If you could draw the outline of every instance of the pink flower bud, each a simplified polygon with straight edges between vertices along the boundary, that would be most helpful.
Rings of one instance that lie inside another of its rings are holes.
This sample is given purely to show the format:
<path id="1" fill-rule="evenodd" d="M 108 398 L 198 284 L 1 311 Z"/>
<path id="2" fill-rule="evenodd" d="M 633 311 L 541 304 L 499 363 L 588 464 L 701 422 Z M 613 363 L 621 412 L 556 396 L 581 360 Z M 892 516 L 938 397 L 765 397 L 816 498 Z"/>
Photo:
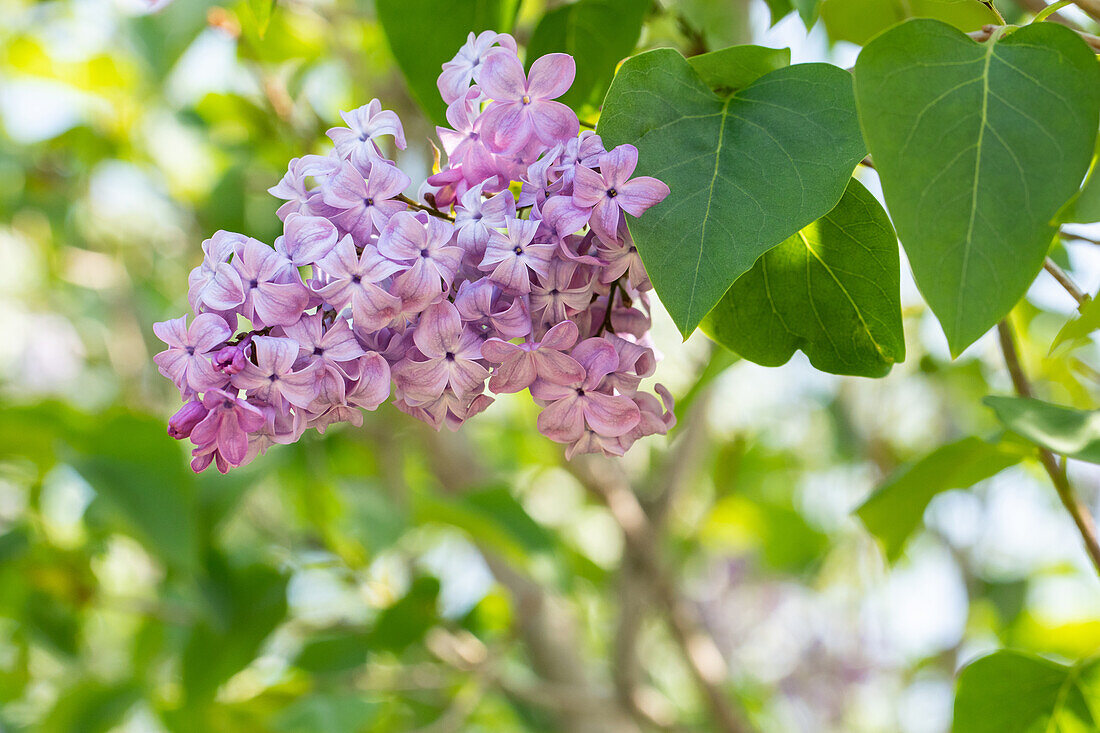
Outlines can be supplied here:
<path id="1" fill-rule="evenodd" d="M 195 426 L 205 418 L 208 412 L 199 399 L 193 399 L 182 407 L 168 420 L 168 435 L 177 440 L 188 438 Z"/>
<path id="2" fill-rule="evenodd" d="M 247 350 L 249 343 L 247 340 L 240 344 L 225 346 L 214 354 L 214 364 L 215 368 L 224 373 L 231 376 L 237 374 L 244 369 L 247 362 Z"/>

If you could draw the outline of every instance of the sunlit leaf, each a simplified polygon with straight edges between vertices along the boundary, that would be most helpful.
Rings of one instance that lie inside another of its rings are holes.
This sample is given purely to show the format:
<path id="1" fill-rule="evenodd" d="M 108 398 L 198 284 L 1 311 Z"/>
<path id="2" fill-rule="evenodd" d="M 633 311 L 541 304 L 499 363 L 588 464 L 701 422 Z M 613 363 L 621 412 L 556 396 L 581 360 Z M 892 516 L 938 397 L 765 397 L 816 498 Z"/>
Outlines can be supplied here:
<path id="1" fill-rule="evenodd" d="M 942 446 L 919 460 L 896 471 L 865 500 L 856 511 L 866 528 L 882 542 L 888 558 L 892 561 L 899 557 L 908 539 L 921 523 L 925 509 L 936 495 L 948 490 L 967 488 L 998 473 L 1022 460 L 1028 453 L 1026 448 L 1010 443 L 990 443 L 975 437 L 970 437 Z"/>
<path id="2" fill-rule="evenodd" d="M 853 178 L 843 198 L 831 212 L 763 255 L 750 271 L 737 280 L 701 325 L 706 334 L 750 361 L 773 367 L 787 362 L 797 349 L 805 352 L 816 369 L 832 373 L 873 377 L 884 376 L 905 354 L 900 305 L 900 267 L 897 241 L 885 211 L 873 196 Z"/>
<path id="3" fill-rule="evenodd" d="M 997 14 L 979 0 L 824 0 L 820 7 L 820 13 L 830 38 L 863 45 L 879 33 L 910 18 L 931 18 L 945 22 L 965 32 L 976 31 L 988 24 L 1001 24 Z"/>
<path id="4" fill-rule="evenodd" d="M 1054 23 L 1041 23 L 1014 30 L 995 42 L 978 44 L 953 27 L 935 20 L 912 20 L 879 36 L 862 51 L 854 71 L 860 118 L 894 224 L 911 263 L 918 286 L 943 328 L 955 356 L 1000 320 L 1017 303 L 1039 271 L 1056 232 L 1050 221 L 1078 188 L 1092 157 L 1100 112 L 1100 64 L 1078 35 Z"/>
<path id="5" fill-rule="evenodd" d="M 1000 421 L 1009 429 L 1036 444 L 1057 453 L 1088 462 L 1100 463 L 1100 411 L 1089 411 L 1060 406 L 1034 399 L 990 396 L 983 401 L 993 409 Z"/>
<path id="6" fill-rule="evenodd" d="M 656 291 L 685 338 L 721 298 L 735 279 L 750 269 L 757 258 L 833 208 L 866 150 L 858 130 L 848 74 L 826 64 L 804 64 L 772 71 L 728 98 L 716 96 L 679 52 L 659 48 L 633 57 L 622 66 L 607 96 L 598 129 L 608 147 L 622 143 L 633 143 L 639 150 L 638 174 L 654 176 L 668 184 L 672 192 L 665 200 L 629 224 Z"/>
<path id="7" fill-rule="evenodd" d="M 1035 655 L 1016 651 L 999 651 L 970 663 L 960 672 L 954 708 L 954 733 L 1029 733 L 1033 731 L 1057 731 L 1061 733 L 1083 733 L 1100 729 L 1100 665 L 1094 660 L 1080 662 L 1069 667 Z"/>

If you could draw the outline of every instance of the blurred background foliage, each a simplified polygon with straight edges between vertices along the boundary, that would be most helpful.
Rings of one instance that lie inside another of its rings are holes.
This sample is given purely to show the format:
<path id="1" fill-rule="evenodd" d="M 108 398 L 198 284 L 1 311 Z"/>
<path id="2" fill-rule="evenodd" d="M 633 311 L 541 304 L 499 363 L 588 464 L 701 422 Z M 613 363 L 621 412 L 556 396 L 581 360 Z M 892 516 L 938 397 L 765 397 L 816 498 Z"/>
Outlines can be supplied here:
<path id="1" fill-rule="evenodd" d="M 570 101 L 591 116 L 617 60 L 634 49 L 670 45 L 689 53 L 747 41 L 793 47 L 796 61 L 828 59 L 848 68 L 858 49 L 801 24 L 798 2 L 663 0 L 626 11 L 537 0 L 475 4 L 424 0 L 280 0 L 278 5 L 179 0 L 149 14 L 139 0 L 0 0 L 0 580 L 0 730 L 248 732 L 713 730 L 713 708 L 695 677 L 701 674 L 764 731 L 947 731 L 957 669 L 981 653 L 1006 646 L 1078 661 L 1100 646 L 1100 594 L 1074 531 L 1036 463 L 1003 447 L 985 449 L 959 478 L 958 449 L 969 456 L 999 430 L 981 397 L 1011 391 L 995 342 L 986 337 L 954 363 L 903 266 L 909 359 L 884 380 L 842 379 L 814 372 L 800 355 L 778 370 L 738 362 L 697 335 L 682 345 L 667 315 L 657 314 L 656 345 L 665 355 L 657 375 L 678 397 L 680 424 L 671 439 L 649 439 L 621 462 L 563 462 L 559 448 L 535 434 L 533 405 L 505 398 L 457 434 L 436 434 L 385 405 L 360 428 L 310 435 L 229 476 L 193 474 L 163 426 L 179 398 L 154 369 L 152 324 L 186 310 L 186 275 L 200 258 L 199 242 L 220 228 L 271 241 L 281 229 L 269 188 L 293 156 L 328 150 L 323 131 L 373 96 L 400 113 L 410 142 L 401 167 L 428 175 L 432 121 L 442 109 L 397 70 L 425 64 L 417 51 L 449 58 L 469 23 L 495 13 L 537 51 L 567 47 L 591 61 Z M 1046 353 L 1075 304 L 1042 277 L 1015 315 L 1024 361 L 1047 400 L 1096 408 L 1097 354 L 1091 341 Z M 870 535 L 852 511 L 887 478 L 928 499 L 864 512 L 884 545 Z M 1100 281 L 1096 246 L 1074 241 L 1058 257 L 1092 293 Z M 1073 464 L 1070 472 L 1087 503 L 1096 506 L 1097 467 Z M 436 26 L 413 23 L 425 9 L 438 13 Z M 931 454 L 918 470 L 894 471 Z M 639 506 L 644 527 L 629 524 Z"/>

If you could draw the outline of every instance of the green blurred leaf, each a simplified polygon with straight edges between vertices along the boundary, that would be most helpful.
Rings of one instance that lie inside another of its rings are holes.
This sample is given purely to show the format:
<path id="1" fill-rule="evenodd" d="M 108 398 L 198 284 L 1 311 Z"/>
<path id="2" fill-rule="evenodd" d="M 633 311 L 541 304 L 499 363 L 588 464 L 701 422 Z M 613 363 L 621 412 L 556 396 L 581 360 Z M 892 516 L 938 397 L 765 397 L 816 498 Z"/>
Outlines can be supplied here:
<path id="1" fill-rule="evenodd" d="M 413 97 L 436 124 L 446 125 L 446 107 L 435 84 L 444 63 L 452 59 L 467 39 L 468 34 L 491 30 L 506 32 L 511 30 L 518 5 L 516 0 L 375 0 L 375 9 L 392 52 L 407 81 Z"/>
<path id="2" fill-rule="evenodd" d="M 772 71 L 789 66 L 791 53 L 789 48 L 777 49 L 751 45 L 736 45 L 716 51 L 687 58 L 697 75 L 719 96 L 726 97 L 747 86 L 760 77 Z"/>
<path id="3" fill-rule="evenodd" d="M 212 699 L 219 686 L 254 660 L 262 644 L 286 615 L 286 577 L 273 568 L 257 564 L 234 568 L 224 557 L 213 555 L 208 560 L 209 575 L 202 584 L 210 609 L 209 615 L 195 624 L 183 652 L 182 665 L 182 680 L 188 704 L 202 703 Z"/>
<path id="4" fill-rule="evenodd" d="M 438 620 L 437 603 L 440 587 L 439 580 L 429 576 L 419 576 L 414 581 L 406 595 L 381 613 L 368 637 L 370 649 L 400 653 L 409 646 L 423 638 L 426 633 Z"/>
<path id="5" fill-rule="evenodd" d="M 988 396 L 983 401 L 994 410 L 1000 422 L 1015 433 L 1040 446 L 1062 455 L 1093 463 L 1100 463 L 1100 411 L 1086 411 L 1060 406 L 1034 399 Z"/>
<path id="6" fill-rule="evenodd" d="M 371 650 L 371 639 L 369 633 L 361 631 L 335 631 L 311 639 L 302 649 L 295 659 L 294 664 L 305 671 L 312 673 L 327 673 L 344 671 L 364 665 Z"/>
<path id="7" fill-rule="evenodd" d="M 1043 731 L 1066 733 L 1083 733 L 1100 730 L 1100 665 L 1093 659 L 1070 666 L 1062 665 L 1035 655 L 1012 651 L 999 651 L 974 661 L 966 666 L 959 675 L 954 710 L 954 733 L 1036 733 Z"/>
<path id="8" fill-rule="evenodd" d="M 87 679 L 61 691 L 57 702 L 43 721 L 33 729 L 38 733 L 105 733 L 121 723 L 129 710 L 141 697 L 140 689 L 132 683 L 106 684 Z"/>
<path id="9" fill-rule="evenodd" d="M 277 0 L 247 0 L 247 7 L 255 24 L 256 33 L 260 39 L 264 38 L 277 4 Z"/>
<path id="10" fill-rule="evenodd" d="M 1022 460 L 1028 452 L 1021 446 L 1009 443 L 990 443 L 975 437 L 969 437 L 940 447 L 919 460 L 896 471 L 863 502 L 856 512 L 868 530 L 882 541 L 889 561 L 894 561 L 899 557 L 909 537 L 920 525 L 926 508 L 934 496 L 947 490 L 967 488 L 998 473 Z"/>
<path id="11" fill-rule="evenodd" d="M 1083 224 L 1100 222 L 1100 173 L 1097 169 L 1097 164 L 1100 160 L 1094 158 L 1093 164 L 1085 181 L 1078 193 L 1068 202 L 1058 216 L 1058 221 L 1065 223 L 1079 223 Z"/>
<path id="12" fill-rule="evenodd" d="M 887 205 L 922 293 L 943 327 L 952 353 L 956 356 L 1008 313 L 1038 274 L 1056 231 L 1050 221 L 1077 190 L 1092 158 L 1100 113 L 1100 68 L 1092 51 L 1075 33 L 1054 23 L 1042 23 L 1020 28 L 995 41 L 980 45 L 955 28 L 936 20 L 911 20 L 880 35 L 863 50 L 855 66 L 855 89 L 863 130 L 881 180 Z"/>
<path id="13" fill-rule="evenodd" d="M 380 703 L 367 699 L 360 693 L 349 692 L 322 692 L 302 697 L 283 710 L 273 721 L 272 728 L 280 733 L 354 733 L 373 729 L 372 724 L 378 716 Z"/>
<path id="14" fill-rule="evenodd" d="M 523 559 L 533 554 L 551 551 L 555 544 L 549 533 L 529 516 L 507 487 L 500 486 L 467 492 L 456 496 L 440 497 L 433 495 L 418 495 L 414 500 L 413 515 L 418 523 L 439 522 L 463 529 L 478 542 L 482 542 L 512 559 Z"/>
<path id="15" fill-rule="evenodd" d="M 678 51 L 659 49 L 634 56 L 622 66 L 607 96 L 598 129 L 608 147 L 629 142 L 639 148 L 638 174 L 655 176 L 670 186 L 670 195 L 640 218 L 628 223 L 657 292 L 682 334 L 688 336 L 731 286 L 763 254 L 832 209 L 840 199 L 854 169 L 865 153 L 854 109 L 849 75 L 828 64 L 803 64 L 770 72 L 726 100 L 715 95 Z"/>
<path id="16" fill-rule="evenodd" d="M 820 7 L 820 14 L 831 39 L 864 45 L 879 33 L 910 18 L 931 18 L 945 22 L 965 32 L 977 31 L 987 24 L 999 25 L 1001 22 L 994 11 L 978 0 L 824 0 Z"/>
<path id="17" fill-rule="evenodd" d="M 527 46 L 528 67 L 536 59 L 549 53 L 560 52 L 572 55 L 576 62 L 576 77 L 571 89 L 558 100 L 576 109 L 585 103 L 599 104 L 611 82 L 617 64 L 633 51 L 640 35 L 644 18 L 651 5 L 650 0 L 579 0 L 548 11 L 538 23 Z"/>
<path id="18" fill-rule="evenodd" d="M 883 377 L 905 354 L 900 302 L 900 267 L 897 241 L 885 211 L 870 192 L 853 178 L 840 202 L 832 211 L 776 247 L 766 252 L 748 272 L 737 280 L 703 322 L 702 329 L 710 337 L 748 360 L 767 366 L 784 365 L 798 349 L 804 351 L 815 368 L 831 373 L 872 377 Z"/>
<path id="19" fill-rule="evenodd" d="M 1079 307 L 1079 315 L 1066 323 L 1058 332 L 1050 348 L 1051 354 L 1060 345 L 1067 342 L 1079 343 L 1087 340 L 1090 334 L 1100 328 L 1100 306 L 1096 298 L 1092 298 Z"/>

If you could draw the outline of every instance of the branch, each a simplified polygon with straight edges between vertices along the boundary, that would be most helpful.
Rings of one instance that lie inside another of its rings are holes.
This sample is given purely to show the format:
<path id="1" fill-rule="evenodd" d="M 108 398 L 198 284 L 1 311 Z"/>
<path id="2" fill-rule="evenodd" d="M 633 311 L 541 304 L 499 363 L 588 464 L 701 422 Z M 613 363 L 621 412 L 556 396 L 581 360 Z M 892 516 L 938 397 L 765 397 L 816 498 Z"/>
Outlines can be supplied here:
<path id="1" fill-rule="evenodd" d="M 1049 6 L 1042 0 L 1018 0 L 1018 2 L 1031 12 L 1037 15 L 1047 10 Z M 1066 26 L 1076 31 L 1081 31 L 1081 27 L 1071 20 L 1066 18 L 1056 11 L 1045 18 L 1048 21 L 1055 22 Z"/>
<path id="2" fill-rule="evenodd" d="M 1079 306 L 1083 306 L 1089 299 L 1089 296 L 1077 286 L 1070 276 L 1049 257 L 1047 257 L 1044 263 L 1044 269 L 1052 275 L 1062 286 L 1077 302 Z"/>
<path id="3" fill-rule="evenodd" d="M 725 661 L 711 636 L 699 622 L 694 611 L 678 594 L 676 587 L 658 557 L 656 535 L 641 504 L 621 473 L 616 476 L 610 475 L 611 462 L 590 463 L 591 467 L 600 466 L 604 471 L 585 471 L 573 462 L 566 466 L 588 490 L 604 503 L 623 532 L 625 542 L 649 579 L 650 585 L 676 643 L 680 647 L 694 679 L 707 704 L 718 730 L 724 733 L 747 733 L 752 729 L 735 708 L 730 698 L 722 688 L 728 672 Z"/>
<path id="4" fill-rule="evenodd" d="M 1074 0 L 1074 4 L 1087 14 L 1094 20 L 1100 22 L 1100 0 Z"/>
<path id="5" fill-rule="evenodd" d="M 1073 519 L 1084 541 L 1086 550 L 1099 575 L 1100 573 L 1100 542 L 1098 542 L 1095 522 L 1088 510 L 1077 498 L 1068 479 L 1064 462 L 1060 464 L 1054 453 L 1043 447 L 1039 447 L 1040 459 L 1055 488 L 1062 503 Z M 1034 393 L 1019 360 L 1011 327 L 1006 319 L 998 323 L 998 334 L 1003 355 L 1016 392 L 1020 397 L 1029 398 L 1033 397 Z"/>
<path id="6" fill-rule="evenodd" d="M 985 42 L 989 40 L 1000 30 L 1007 26 L 989 25 L 985 25 L 981 30 L 972 32 L 967 34 L 969 37 L 978 42 Z M 1083 31 L 1074 30 L 1090 47 L 1096 53 L 1100 53 L 1100 37 Z"/>
<path id="7" fill-rule="evenodd" d="M 454 222 L 455 218 L 448 214 L 433 207 L 417 202 L 402 194 L 400 194 L 394 198 L 400 201 L 411 207 L 425 212 L 432 216 Z"/>

